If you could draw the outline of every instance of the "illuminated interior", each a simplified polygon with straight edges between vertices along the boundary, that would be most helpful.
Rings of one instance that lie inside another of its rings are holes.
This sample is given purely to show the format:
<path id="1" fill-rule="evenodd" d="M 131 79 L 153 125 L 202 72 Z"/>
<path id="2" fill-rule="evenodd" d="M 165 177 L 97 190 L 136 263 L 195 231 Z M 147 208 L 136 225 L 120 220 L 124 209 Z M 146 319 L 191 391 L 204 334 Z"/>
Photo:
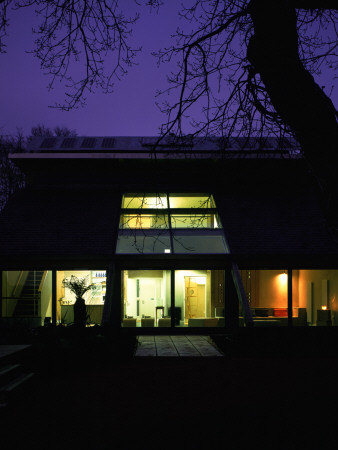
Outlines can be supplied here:
<path id="1" fill-rule="evenodd" d="M 56 272 L 56 317 L 53 317 L 52 296 L 52 270 L 41 271 L 2 271 L 2 293 L 1 314 L 3 319 L 20 320 L 24 318 L 30 326 L 40 326 L 47 320 L 68 326 L 73 323 L 73 306 L 75 299 L 74 294 L 62 286 L 62 280 L 73 275 L 79 278 L 86 278 L 94 287 L 84 295 L 87 308 L 87 326 L 101 323 L 106 291 L 106 272 L 102 270 L 61 270 Z M 224 289 L 224 270 L 175 270 L 175 291 L 173 295 L 175 310 L 175 327 L 197 327 L 224 326 L 224 311 L 228 301 Z M 132 326 L 171 327 L 171 270 L 123 270 L 121 274 L 121 321 L 123 327 Z M 292 312 L 293 326 L 338 326 L 338 270 L 294 270 L 292 272 Z M 243 285 L 252 313 L 255 326 L 286 326 L 288 322 L 288 301 L 287 297 L 288 275 L 287 270 L 272 270 L 242 269 L 240 273 Z M 239 315 L 239 324 L 244 325 L 243 311 L 240 306 Z"/>
<path id="2" fill-rule="evenodd" d="M 101 322 L 106 291 L 106 271 L 102 270 L 85 270 L 81 271 L 57 271 L 57 321 L 62 324 L 67 325 L 72 324 L 74 320 L 73 307 L 76 300 L 75 294 L 68 289 L 63 287 L 62 280 L 71 278 L 72 275 L 80 279 L 85 278 L 87 285 L 92 285 L 91 289 L 83 295 L 87 309 L 87 325 L 91 325 L 100 324 Z"/>
<path id="3" fill-rule="evenodd" d="M 122 199 L 122 204 L 119 231 L 116 252 L 125 254 L 144 253 L 228 253 L 229 251 L 213 197 L 211 194 L 125 194 Z"/>
<path id="4" fill-rule="evenodd" d="M 171 327 L 171 270 L 124 270 L 121 275 L 122 289 L 122 327 Z M 175 327 L 195 327 L 224 326 L 224 301 L 223 297 L 224 277 L 224 272 L 220 270 L 176 270 L 175 275 L 175 291 L 174 295 L 175 305 Z"/>

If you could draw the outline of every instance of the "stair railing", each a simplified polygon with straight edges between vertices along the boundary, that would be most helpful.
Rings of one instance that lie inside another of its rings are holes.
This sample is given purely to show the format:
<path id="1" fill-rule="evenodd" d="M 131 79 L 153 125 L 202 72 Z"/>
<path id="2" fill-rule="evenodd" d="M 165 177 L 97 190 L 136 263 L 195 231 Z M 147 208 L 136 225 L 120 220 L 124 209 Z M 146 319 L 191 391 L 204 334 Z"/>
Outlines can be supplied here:
<path id="1" fill-rule="evenodd" d="M 25 271 L 20 271 L 16 284 L 12 292 L 12 295 L 9 297 L 15 297 L 15 294 L 17 289 L 19 285 L 24 272 Z"/>
<path id="2" fill-rule="evenodd" d="M 41 292 L 43 288 L 44 283 L 48 273 L 48 271 L 44 271 L 43 276 L 42 276 L 38 290 L 38 292 L 42 293 Z"/>

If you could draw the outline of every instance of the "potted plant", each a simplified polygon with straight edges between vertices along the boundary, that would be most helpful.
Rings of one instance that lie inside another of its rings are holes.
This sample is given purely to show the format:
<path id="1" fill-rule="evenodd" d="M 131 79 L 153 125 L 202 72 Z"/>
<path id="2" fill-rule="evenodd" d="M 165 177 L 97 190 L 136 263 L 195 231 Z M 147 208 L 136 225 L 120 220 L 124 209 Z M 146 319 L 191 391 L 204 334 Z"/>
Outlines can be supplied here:
<path id="1" fill-rule="evenodd" d="M 71 292 L 75 294 L 76 300 L 74 306 L 74 325 L 79 328 L 84 328 L 86 324 L 86 308 L 85 301 L 83 297 L 86 292 L 90 290 L 93 286 L 93 284 L 87 284 L 88 277 L 81 278 L 77 278 L 77 277 L 73 275 L 68 279 L 63 279 L 62 284 L 64 288 L 68 288 Z"/>

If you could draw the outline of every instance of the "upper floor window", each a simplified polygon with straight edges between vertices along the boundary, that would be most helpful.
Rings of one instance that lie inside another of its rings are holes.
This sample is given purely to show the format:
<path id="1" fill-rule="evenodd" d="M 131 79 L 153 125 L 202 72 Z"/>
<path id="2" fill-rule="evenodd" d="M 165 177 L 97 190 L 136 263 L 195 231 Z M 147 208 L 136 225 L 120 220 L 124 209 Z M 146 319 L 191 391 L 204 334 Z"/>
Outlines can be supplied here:
<path id="1" fill-rule="evenodd" d="M 214 199 L 211 194 L 167 194 L 163 193 L 155 194 L 136 194 L 128 193 L 123 196 L 122 200 L 120 221 L 117 248 L 117 253 L 228 253 L 228 249 Z"/>

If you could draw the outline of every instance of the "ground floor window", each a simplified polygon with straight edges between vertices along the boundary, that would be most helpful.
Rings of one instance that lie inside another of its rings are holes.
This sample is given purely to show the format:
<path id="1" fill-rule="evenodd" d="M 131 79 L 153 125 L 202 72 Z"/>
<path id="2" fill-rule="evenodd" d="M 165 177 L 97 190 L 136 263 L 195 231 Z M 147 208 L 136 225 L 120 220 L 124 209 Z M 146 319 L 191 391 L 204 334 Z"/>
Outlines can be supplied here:
<path id="1" fill-rule="evenodd" d="M 37 327 L 51 322 L 55 324 L 72 325 L 74 321 L 73 307 L 77 296 L 69 289 L 64 287 L 63 280 L 72 278 L 83 279 L 91 287 L 84 295 L 86 306 L 86 326 L 101 324 L 105 302 L 116 305 L 111 321 L 118 326 L 119 322 L 124 327 L 179 327 L 183 328 L 206 327 L 245 326 L 248 312 L 250 312 L 255 326 L 288 326 L 292 318 L 292 326 L 338 326 L 338 270 L 316 270 L 300 269 L 286 270 L 240 269 L 235 280 L 232 272 L 218 269 L 152 270 L 123 270 L 114 275 L 114 286 L 108 299 L 106 290 L 107 276 L 105 269 L 90 269 L 86 270 L 65 270 L 1 271 L 1 322 L 31 328 Z M 245 295 L 246 303 L 241 302 L 241 296 L 237 293 L 242 289 Z"/>
<path id="2" fill-rule="evenodd" d="M 76 299 L 75 293 L 71 289 L 63 287 L 63 280 L 84 280 L 85 285 L 89 286 L 90 284 L 91 287 L 83 296 L 86 306 L 86 312 L 87 316 L 86 320 L 87 326 L 101 324 L 104 304 L 106 295 L 106 270 L 83 270 L 79 271 L 71 270 L 69 271 L 57 271 L 57 305 L 56 309 L 57 319 L 57 323 L 68 325 L 72 324 L 74 321 L 74 306 Z"/>
<path id="3" fill-rule="evenodd" d="M 338 325 L 338 270 L 294 270 L 292 272 L 292 309 L 291 314 L 293 326 L 325 326 Z M 289 313 L 288 306 L 288 278 L 291 274 L 286 270 L 256 270 L 248 269 L 240 271 L 242 283 L 251 310 L 254 326 L 287 326 Z M 239 312 L 239 325 L 244 326 L 244 314 L 243 307 L 240 303 Z"/>
<path id="4" fill-rule="evenodd" d="M 122 327 L 197 327 L 224 326 L 224 271 L 220 270 L 125 270 L 121 272 L 122 298 Z M 174 323 L 171 322 L 174 315 Z M 173 285 L 175 291 L 172 293 Z M 174 307 L 174 314 L 171 313 Z M 174 275 L 174 280 L 170 279 Z"/>
<path id="5" fill-rule="evenodd" d="M 305 323 L 310 326 L 338 326 L 338 270 L 293 270 L 294 281 L 293 286 L 293 304 L 297 307 L 299 311 L 304 311 Z M 294 325 L 304 325 L 304 321 L 298 320 Z"/>
<path id="6" fill-rule="evenodd" d="M 28 271 L 18 270 L 16 271 L 2 271 L 2 281 L 1 314 L 2 322 L 14 326 L 18 325 L 23 328 L 32 328 L 40 326 L 47 322 L 51 322 L 52 312 L 52 271 L 48 270 L 36 270 Z"/>
<path id="7" fill-rule="evenodd" d="M 106 270 L 54 271 L 56 278 L 56 291 L 55 296 L 56 304 L 53 308 L 53 270 L 43 270 L 19 271 L 2 271 L 1 314 L 2 322 L 21 325 L 28 328 L 32 328 L 52 323 L 70 325 L 74 322 L 73 306 L 76 300 L 75 294 L 68 289 L 63 287 L 62 280 L 74 277 L 78 279 L 85 279 L 85 283 L 91 286 L 90 290 L 85 293 L 84 297 L 86 305 L 87 325 L 101 324 L 106 291 Z"/>

